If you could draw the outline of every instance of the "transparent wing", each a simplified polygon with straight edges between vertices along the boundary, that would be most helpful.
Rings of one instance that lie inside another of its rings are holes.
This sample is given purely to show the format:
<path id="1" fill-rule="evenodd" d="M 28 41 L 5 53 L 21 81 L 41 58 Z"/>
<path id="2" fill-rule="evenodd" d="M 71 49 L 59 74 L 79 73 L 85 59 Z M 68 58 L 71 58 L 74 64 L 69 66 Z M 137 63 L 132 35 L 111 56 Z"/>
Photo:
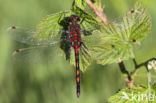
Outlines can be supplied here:
<path id="1" fill-rule="evenodd" d="M 83 72 L 87 70 L 88 67 L 91 63 L 93 59 L 91 53 L 88 48 L 87 48 L 85 44 L 82 44 L 80 50 L 80 57 L 79 55 L 80 59 L 80 65 L 81 69 Z"/>
<path id="2" fill-rule="evenodd" d="M 90 52 L 86 46 L 84 45 L 86 44 L 82 44 L 80 48 L 79 55 L 79 60 L 80 70 L 83 72 L 87 70 L 87 68 L 90 64 L 92 60 L 93 60 Z M 75 66 L 75 54 L 73 48 L 71 51 L 70 64 Z"/>
<path id="3" fill-rule="evenodd" d="M 12 38 L 23 43 L 34 45 L 36 45 L 32 47 L 26 48 L 25 48 L 17 50 L 13 53 L 13 57 L 15 60 L 27 62 L 38 63 L 46 63 L 44 62 L 45 60 L 48 64 L 48 61 L 50 61 L 50 63 L 54 63 L 54 60 L 52 60 L 53 55 L 54 57 L 53 53 L 57 53 L 58 56 L 62 56 L 66 58 L 66 60 L 69 56 L 70 47 L 69 34 L 65 32 L 60 32 L 57 37 L 54 37 L 50 39 L 41 40 L 34 38 L 33 39 L 34 32 L 30 31 L 30 29 L 20 28 L 21 27 L 16 27 L 15 30 L 12 28 L 14 30 L 8 31 L 11 32 L 9 36 L 13 36 L 10 38 Z M 50 53 L 47 52 L 50 51 Z M 22 34 L 24 35 L 21 35 Z"/>
<path id="4" fill-rule="evenodd" d="M 17 41 L 28 44 L 35 45 L 45 45 L 54 44 L 58 42 L 59 42 L 59 40 L 63 38 L 64 34 L 66 33 L 66 29 L 64 28 L 67 24 L 63 21 L 65 21 L 65 17 L 70 15 L 72 13 L 69 11 L 65 11 L 67 12 L 62 12 L 47 16 L 48 17 L 43 18 L 39 24 L 37 26 L 35 30 L 28 29 L 14 26 L 9 28 L 8 27 L 7 33 L 10 37 Z"/>
<path id="5" fill-rule="evenodd" d="M 13 52 L 13 60 L 15 60 L 19 62 L 23 62 L 36 64 L 40 64 L 45 63 L 43 64 L 49 63 L 49 64 L 53 63 L 57 63 L 59 59 L 58 58 L 59 55 L 60 57 L 63 56 L 62 53 L 61 49 L 57 47 L 51 46 L 34 46 L 32 47 L 25 48 L 19 49 L 17 49 L 17 50 Z"/>
<path id="6" fill-rule="evenodd" d="M 65 32 L 63 31 L 55 31 L 58 32 L 57 36 L 56 36 L 52 38 L 47 39 L 39 38 L 41 39 L 37 38 L 34 38 L 34 37 L 36 34 L 36 32 L 30 29 L 20 27 L 16 27 L 15 26 L 8 28 L 7 33 L 8 36 L 12 38 L 12 39 L 17 41 L 23 43 L 31 45 L 50 45 L 58 43 L 61 39 L 62 32 Z"/>

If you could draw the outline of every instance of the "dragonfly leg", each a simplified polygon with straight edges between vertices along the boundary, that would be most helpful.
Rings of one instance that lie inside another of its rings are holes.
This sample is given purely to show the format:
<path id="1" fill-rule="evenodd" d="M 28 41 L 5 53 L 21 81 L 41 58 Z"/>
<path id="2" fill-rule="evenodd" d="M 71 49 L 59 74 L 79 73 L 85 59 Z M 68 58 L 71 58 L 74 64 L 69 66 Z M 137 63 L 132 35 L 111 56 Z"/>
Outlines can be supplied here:
<path id="1" fill-rule="evenodd" d="M 83 46 L 83 42 L 81 40 L 79 48 L 80 47 L 81 47 L 82 44 Z"/>
<path id="2" fill-rule="evenodd" d="M 69 34 L 69 31 L 65 30 L 61 30 L 63 34 L 64 33 Z"/>
<path id="3" fill-rule="evenodd" d="M 80 23 L 80 26 L 82 24 L 86 17 L 86 13 L 84 12 L 82 12 L 81 13 L 80 17 L 81 17 L 83 13 L 84 13 L 84 17 L 82 19 Z M 86 6 L 84 9 L 84 11 L 86 10 Z"/>
<path id="4" fill-rule="evenodd" d="M 91 35 L 92 33 L 92 31 L 82 30 L 81 31 L 82 33 L 87 36 L 87 35 Z"/>
<path id="5" fill-rule="evenodd" d="M 84 16 L 81 21 L 80 24 L 81 25 L 85 19 L 86 18 L 86 14 L 84 14 Z"/>
<path id="6" fill-rule="evenodd" d="M 86 45 L 82 42 L 81 41 L 81 45 L 85 47 L 84 48 L 88 49 Z"/>
<path id="7" fill-rule="evenodd" d="M 81 21 L 80 24 L 81 25 L 85 19 L 85 16 L 84 16 Z"/>

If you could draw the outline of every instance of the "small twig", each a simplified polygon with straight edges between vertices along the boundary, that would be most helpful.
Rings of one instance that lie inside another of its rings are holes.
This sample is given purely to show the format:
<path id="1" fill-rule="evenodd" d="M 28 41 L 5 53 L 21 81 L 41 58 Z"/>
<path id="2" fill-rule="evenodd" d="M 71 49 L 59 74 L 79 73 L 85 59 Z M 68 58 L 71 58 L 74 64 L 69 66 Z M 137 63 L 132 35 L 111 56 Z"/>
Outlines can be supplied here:
<path id="1" fill-rule="evenodd" d="M 126 83 L 128 87 L 132 87 L 134 83 L 134 79 L 133 77 L 130 81 L 128 78 L 125 78 Z"/>
<path id="2" fill-rule="evenodd" d="M 104 13 L 102 8 L 97 9 L 94 5 L 90 0 L 86 0 L 86 2 L 95 13 L 102 21 L 104 24 L 108 24 L 107 18 L 105 14 Z"/>
<path id="3" fill-rule="evenodd" d="M 148 62 L 153 61 L 151 60 L 156 60 L 156 58 L 152 58 L 142 63 L 138 64 L 137 63 L 135 59 L 133 59 L 133 60 L 135 67 L 134 71 L 133 71 L 129 74 L 134 75 L 141 66 L 145 66 L 148 72 L 147 64 L 148 66 Z"/>
<path id="4" fill-rule="evenodd" d="M 140 64 L 137 64 L 136 60 L 134 58 L 133 60 L 135 67 L 134 71 L 131 72 L 131 73 L 127 71 L 125 66 L 122 60 L 120 58 L 119 60 L 119 64 L 118 62 L 120 69 L 120 70 L 123 74 L 127 74 L 127 77 L 129 78 L 125 78 L 125 80 L 127 84 L 128 88 L 129 87 L 133 86 L 134 81 L 134 77 L 133 79 L 132 77 L 141 66 L 145 66 L 147 70 L 148 71 L 149 71 L 147 65 L 148 67 L 148 63 L 153 60 L 156 60 L 156 58 L 152 58 Z"/>

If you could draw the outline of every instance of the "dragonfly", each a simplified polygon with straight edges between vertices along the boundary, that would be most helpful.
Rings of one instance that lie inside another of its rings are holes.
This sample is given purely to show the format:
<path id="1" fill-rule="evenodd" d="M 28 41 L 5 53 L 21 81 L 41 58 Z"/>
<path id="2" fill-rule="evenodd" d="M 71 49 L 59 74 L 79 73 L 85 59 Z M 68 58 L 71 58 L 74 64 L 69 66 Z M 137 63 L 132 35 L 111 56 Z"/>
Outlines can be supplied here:
<path id="1" fill-rule="evenodd" d="M 66 11 L 47 16 L 47 17 L 43 18 L 35 30 L 32 30 L 16 26 L 12 26 L 7 30 L 7 34 L 13 39 L 22 43 L 33 45 L 33 47 L 18 49 L 13 53 L 14 58 L 15 57 L 22 58 L 26 59 L 28 55 L 27 54 L 37 49 L 38 51 L 41 47 L 43 49 L 51 47 L 58 48 L 54 50 L 58 50 L 62 52 L 65 59 L 70 61 L 70 64 L 74 65 L 75 62 L 76 72 L 76 84 L 77 92 L 76 90 L 77 97 L 80 97 L 80 67 L 82 69 L 81 70 L 85 70 L 88 66 L 92 60 L 92 55 L 90 49 L 92 46 L 99 42 L 100 38 L 98 34 L 99 25 L 98 25 L 96 20 L 90 15 L 86 13 L 82 10 L 79 8 L 77 8 L 77 13 L 70 11 Z M 29 57 L 33 57 L 35 55 L 33 55 Z"/>

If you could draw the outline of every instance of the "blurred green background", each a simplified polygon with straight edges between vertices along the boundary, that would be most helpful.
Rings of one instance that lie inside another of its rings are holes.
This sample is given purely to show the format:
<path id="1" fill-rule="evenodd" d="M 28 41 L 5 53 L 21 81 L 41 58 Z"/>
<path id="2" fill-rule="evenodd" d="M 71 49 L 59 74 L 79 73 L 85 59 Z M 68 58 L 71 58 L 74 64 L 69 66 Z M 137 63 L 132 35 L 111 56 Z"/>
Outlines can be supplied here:
<path id="1" fill-rule="evenodd" d="M 73 0 L 0 0 L 0 103 L 107 103 L 107 99 L 112 95 L 116 93 L 119 89 L 126 86 L 119 69 L 117 64 L 103 66 L 99 65 L 94 62 L 92 64 L 86 72 L 81 75 L 81 95 L 79 99 L 77 99 L 76 94 L 75 73 L 73 68 L 66 62 L 57 58 L 60 63 L 50 64 L 36 64 L 14 61 L 12 59 L 11 55 L 13 51 L 20 48 L 27 47 L 27 45 L 21 44 L 17 42 L 10 39 L 6 34 L 6 29 L 10 26 L 16 25 L 19 26 L 31 28 L 35 28 L 35 25 L 38 24 L 40 19 L 45 16 L 54 13 L 58 12 L 62 10 L 66 10 L 70 9 Z M 152 18 L 152 31 L 148 37 L 143 41 L 141 47 L 135 50 L 136 58 L 138 63 L 142 62 L 152 57 L 156 57 L 156 34 L 155 36 L 156 30 L 156 10 L 155 6 L 156 2 L 155 0 L 138 0 L 142 2 L 146 6 L 150 13 Z M 121 15 L 129 9 L 133 7 L 133 5 L 137 0 L 101 0 L 105 6 L 105 12 L 109 20 Z M 135 80 L 135 84 L 147 84 L 146 72 L 145 68 L 141 68 Z M 125 62 L 128 69 L 132 70 L 134 66 L 131 60 Z"/>

